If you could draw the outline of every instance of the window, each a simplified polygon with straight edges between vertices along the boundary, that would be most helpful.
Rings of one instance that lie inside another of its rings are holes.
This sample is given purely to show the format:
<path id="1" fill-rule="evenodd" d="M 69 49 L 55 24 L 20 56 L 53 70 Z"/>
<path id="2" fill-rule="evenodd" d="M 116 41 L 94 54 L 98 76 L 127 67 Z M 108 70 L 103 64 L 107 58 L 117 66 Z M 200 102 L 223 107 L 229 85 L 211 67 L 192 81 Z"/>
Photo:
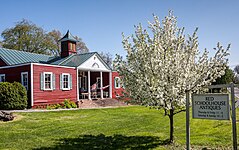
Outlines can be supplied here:
<path id="1" fill-rule="evenodd" d="M 52 90 L 52 73 L 44 73 L 44 89 L 47 90 Z"/>
<path id="2" fill-rule="evenodd" d="M 97 85 L 97 89 L 100 89 L 101 85 L 101 82 L 100 77 L 97 77 L 96 79 Z"/>
<path id="3" fill-rule="evenodd" d="M 73 49 L 72 43 L 69 43 L 69 50 L 73 50 L 72 47 Z"/>
<path id="4" fill-rule="evenodd" d="M 115 83 L 115 88 L 120 88 L 120 78 L 119 77 L 115 77 L 114 82 L 115 82 L 114 85 Z"/>
<path id="5" fill-rule="evenodd" d="M 61 89 L 64 90 L 70 90 L 70 74 L 66 73 L 62 73 L 64 74 L 61 74 Z"/>
<path id="6" fill-rule="evenodd" d="M 0 74 L 0 82 L 5 82 L 5 74 Z"/>
<path id="7" fill-rule="evenodd" d="M 22 85 L 26 88 L 27 91 L 28 89 L 28 72 L 22 72 L 21 75 L 21 81 Z"/>
<path id="8" fill-rule="evenodd" d="M 41 90 L 54 90 L 55 88 L 55 74 L 54 74 L 51 72 L 42 72 L 41 75 L 41 79 L 40 77 L 41 85 L 40 83 Z"/>
<path id="9" fill-rule="evenodd" d="M 75 45 L 76 44 L 72 44 L 72 50 L 75 51 L 76 50 Z"/>
<path id="10" fill-rule="evenodd" d="M 87 91 L 88 90 L 87 85 L 87 76 L 83 76 L 82 86 L 83 90 Z"/>

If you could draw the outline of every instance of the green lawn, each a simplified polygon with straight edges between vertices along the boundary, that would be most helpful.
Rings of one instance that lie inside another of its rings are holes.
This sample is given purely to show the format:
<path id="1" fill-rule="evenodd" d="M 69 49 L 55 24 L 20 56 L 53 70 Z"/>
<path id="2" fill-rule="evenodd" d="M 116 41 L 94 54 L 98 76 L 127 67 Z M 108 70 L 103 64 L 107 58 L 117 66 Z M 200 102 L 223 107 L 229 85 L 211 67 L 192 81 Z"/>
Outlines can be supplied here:
<path id="1" fill-rule="evenodd" d="M 164 117 L 162 111 L 138 106 L 132 106 L 130 107 L 113 108 L 105 109 L 76 110 L 52 112 L 15 113 L 19 117 L 15 121 L 9 122 L 0 122 L 0 149 L 40 149 L 38 150 L 47 149 L 121 149 L 182 149 L 185 145 L 185 112 L 175 115 L 175 143 L 172 145 L 166 145 L 169 134 L 169 121 L 168 117 Z M 191 144 L 195 149 L 208 148 L 231 149 L 232 145 L 231 129 L 231 125 L 230 121 L 219 121 L 207 120 L 191 119 Z M 237 132 L 239 129 L 239 125 L 237 125 Z M 237 115 L 237 119 L 239 119 L 239 115 Z"/>

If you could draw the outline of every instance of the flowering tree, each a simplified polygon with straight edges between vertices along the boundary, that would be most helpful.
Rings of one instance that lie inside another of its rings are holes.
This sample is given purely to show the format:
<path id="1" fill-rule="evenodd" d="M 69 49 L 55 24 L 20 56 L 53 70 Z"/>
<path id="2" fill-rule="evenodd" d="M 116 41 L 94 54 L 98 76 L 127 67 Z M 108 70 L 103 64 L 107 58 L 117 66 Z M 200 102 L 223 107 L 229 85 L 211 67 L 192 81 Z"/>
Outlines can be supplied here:
<path id="1" fill-rule="evenodd" d="M 226 50 L 218 43 L 217 46 L 215 55 L 209 59 L 209 51 L 205 50 L 201 55 L 198 46 L 198 38 L 196 34 L 197 28 L 192 36 L 185 37 L 184 32 L 184 28 L 178 28 L 176 17 L 170 12 L 160 24 L 158 17 L 154 15 L 154 22 L 150 22 L 148 27 L 151 31 L 149 34 L 140 24 L 134 28 L 136 28 L 135 34 L 130 37 L 125 37 L 123 34 L 123 45 L 127 53 L 126 60 L 121 56 L 117 55 L 114 64 L 115 69 L 117 70 L 122 77 L 122 81 L 124 84 L 129 97 L 143 105 L 158 108 L 163 108 L 166 116 L 168 116 L 170 120 L 170 142 L 173 142 L 174 123 L 173 119 L 174 115 L 185 110 L 185 95 L 186 91 L 198 91 L 201 87 L 209 85 L 217 78 L 223 75 L 227 62 L 226 56 L 229 55 L 228 51 L 230 44 Z"/>

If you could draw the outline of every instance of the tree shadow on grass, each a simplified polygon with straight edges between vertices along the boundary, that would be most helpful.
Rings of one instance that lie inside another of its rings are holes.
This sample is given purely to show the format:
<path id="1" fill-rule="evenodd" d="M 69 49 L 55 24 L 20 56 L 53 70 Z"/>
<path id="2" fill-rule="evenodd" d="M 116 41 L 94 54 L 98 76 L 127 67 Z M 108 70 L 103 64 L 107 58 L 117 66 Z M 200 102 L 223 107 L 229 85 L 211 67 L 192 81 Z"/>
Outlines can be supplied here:
<path id="1" fill-rule="evenodd" d="M 71 150 L 73 149 L 78 150 L 89 150 L 93 149 L 104 150 L 113 150 L 132 149 L 136 149 L 145 150 L 155 148 L 161 145 L 164 145 L 169 144 L 169 140 L 162 140 L 158 137 L 154 136 L 127 136 L 121 135 L 105 136 L 104 134 L 101 134 L 97 135 L 81 135 L 77 138 L 64 138 L 59 140 L 54 146 L 50 147 L 41 147 L 34 150 L 66 150 L 64 149 Z"/>

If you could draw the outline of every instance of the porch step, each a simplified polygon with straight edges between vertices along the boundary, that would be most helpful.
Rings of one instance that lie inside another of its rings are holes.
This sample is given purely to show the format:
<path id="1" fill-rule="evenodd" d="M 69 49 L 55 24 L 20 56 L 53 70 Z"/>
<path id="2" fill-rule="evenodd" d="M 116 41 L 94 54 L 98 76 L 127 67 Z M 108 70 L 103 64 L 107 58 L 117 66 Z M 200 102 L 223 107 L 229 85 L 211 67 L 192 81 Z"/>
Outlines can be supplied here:
<path id="1" fill-rule="evenodd" d="M 113 99 L 98 99 L 96 100 L 80 100 L 79 103 L 79 108 L 96 108 L 100 107 L 115 106 L 127 106 L 127 105 L 124 101 Z"/>

